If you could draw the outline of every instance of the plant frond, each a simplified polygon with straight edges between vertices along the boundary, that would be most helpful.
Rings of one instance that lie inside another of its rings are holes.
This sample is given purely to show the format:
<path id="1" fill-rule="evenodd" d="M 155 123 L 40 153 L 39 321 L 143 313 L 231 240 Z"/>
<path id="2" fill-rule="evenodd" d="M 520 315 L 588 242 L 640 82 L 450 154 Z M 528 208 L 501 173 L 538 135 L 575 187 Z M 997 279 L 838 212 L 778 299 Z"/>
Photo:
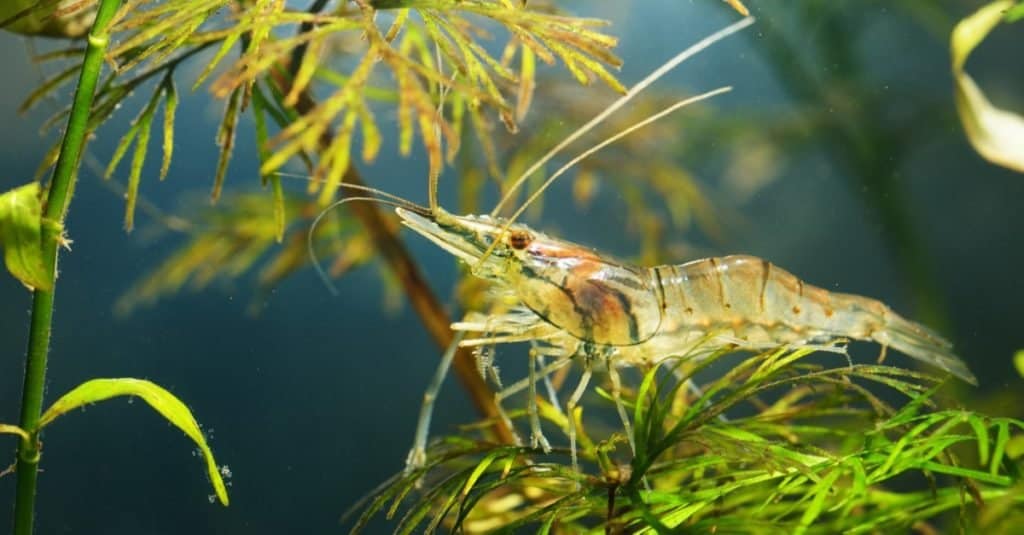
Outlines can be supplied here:
<path id="1" fill-rule="evenodd" d="M 811 351 L 780 349 L 745 358 L 696 395 L 682 386 L 688 378 L 705 374 L 726 356 L 723 352 L 698 363 L 678 358 L 649 369 L 625 401 L 634 408 L 635 457 L 622 447 L 618 432 L 578 452 L 586 462 L 578 474 L 568 464 L 564 448 L 550 452 L 477 442 L 465 437 L 446 437 L 432 445 L 425 468 L 399 476 L 378 491 L 377 498 L 392 504 L 386 517 L 396 519 L 396 531 L 433 533 L 442 528 L 470 533 L 530 529 L 548 532 L 615 532 L 650 533 L 677 530 L 786 533 L 888 532 L 927 522 L 954 522 L 946 513 L 958 511 L 965 526 L 991 522 L 971 500 L 1001 501 L 1004 515 L 1024 512 L 1024 488 L 1020 483 L 1021 451 L 1010 462 L 1003 459 L 998 443 L 1009 444 L 1024 428 L 1024 422 L 1006 418 L 991 418 L 962 409 L 937 409 L 935 395 L 940 384 L 926 375 L 881 365 L 826 368 L 804 363 Z M 899 482 L 915 477 L 930 479 L 932 491 L 909 491 Z M 894 392 L 904 400 L 893 408 L 867 398 Z M 367 508 L 352 532 L 358 532 L 383 505 Z M 407 515 L 397 516 L 404 501 L 410 502 Z M 964 484 L 977 488 L 970 494 L 960 491 Z"/>
<path id="2" fill-rule="evenodd" d="M 311 222 L 319 212 L 318 206 L 299 195 L 287 193 L 283 190 L 270 196 L 260 192 L 228 195 L 216 206 L 200 203 L 205 207 L 191 217 L 195 222 L 186 233 L 187 237 L 174 252 L 125 291 L 114 306 L 119 315 L 128 315 L 139 307 L 153 304 L 163 297 L 180 292 L 185 289 L 200 290 L 216 282 L 237 279 L 254 270 L 258 270 L 256 283 L 260 291 L 254 298 L 254 304 L 265 293 L 296 271 L 309 265 L 307 238 Z M 370 239 L 344 211 L 332 211 L 316 228 L 314 243 L 321 257 L 333 258 L 327 272 L 333 277 L 338 277 L 375 259 L 376 252 Z M 295 220 L 280 233 L 280 224 L 284 217 L 277 209 L 292 216 Z"/>

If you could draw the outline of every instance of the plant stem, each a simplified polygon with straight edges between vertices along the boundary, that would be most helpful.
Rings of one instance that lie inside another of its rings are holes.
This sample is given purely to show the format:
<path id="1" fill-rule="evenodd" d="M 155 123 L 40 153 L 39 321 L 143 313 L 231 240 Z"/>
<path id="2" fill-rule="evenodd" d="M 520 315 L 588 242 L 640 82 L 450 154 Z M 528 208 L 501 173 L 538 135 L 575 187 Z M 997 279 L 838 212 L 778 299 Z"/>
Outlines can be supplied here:
<path id="1" fill-rule="evenodd" d="M 41 414 L 53 308 L 58 250 L 65 218 L 73 191 L 80 155 L 85 139 L 95 89 L 99 79 L 108 40 L 107 27 L 120 4 L 120 0 L 101 0 L 89 37 L 88 44 L 70 115 L 62 142 L 60 154 L 51 180 L 43 218 L 41 243 L 44 266 L 54 286 L 50 291 L 34 290 L 20 420 L 20 427 L 29 433 L 30 439 L 21 441 L 18 450 L 16 469 L 17 479 L 13 533 L 17 535 L 31 535 L 33 528 L 35 495 L 40 450 L 38 423 Z"/>

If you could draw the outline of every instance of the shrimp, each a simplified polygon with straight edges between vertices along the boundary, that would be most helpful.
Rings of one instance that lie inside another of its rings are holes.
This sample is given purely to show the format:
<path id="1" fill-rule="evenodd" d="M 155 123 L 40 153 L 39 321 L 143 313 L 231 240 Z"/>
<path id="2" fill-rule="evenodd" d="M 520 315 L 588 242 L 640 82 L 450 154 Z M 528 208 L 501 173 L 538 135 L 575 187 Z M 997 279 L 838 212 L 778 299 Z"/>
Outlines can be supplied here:
<path id="1" fill-rule="evenodd" d="M 614 362 L 629 366 L 656 364 L 669 357 L 683 355 L 710 332 L 729 343 L 756 350 L 784 345 L 799 346 L 841 338 L 875 342 L 939 368 L 975 385 L 977 381 L 964 362 L 953 353 L 951 344 L 928 328 L 903 318 L 880 301 L 863 296 L 829 291 L 809 284 L 764 259 L 744 254 L 707 258 L 676 265 L 640 267 L 616 261 L 584 246 L 544 235 L 524 225 L 486 216 L 455 216 L 442 211 L 431 218 L 396 207 L 403 224 L 474 267 L 473 275 L 493 282 L 520 305 L 502 317 L 491 319 L 487 331 L 504 333 L 502 341 L 525 341 L 536 337 L 569 349 L 586 346 L 589 351 L 611 354 Z M 472 322 L 456 324 L 456 331 L 481 331 L 482 325 Z M 479 345 L 494 339 L 465 339 L 462 345 Z"/>
<path id="2" fill-rule="evenodd" d="M 602 358 L 608 368 L 617 407 L 632 443 L 629 421 L 619 399 L 620 379 L 616 368 L 653 365 L 671 357 L 694 356 L 732 347 L 757 351 L 780 346 L 804 347 L 841 338 L 876 342 L 950 373 L 976 386 L 977 380 L 945 339 L 923 326 L 903 318 L 880 301 L 857 295 L 833 292 L 809 284 L 764 259 L 743 255 L 701 259 L 682 264 L 640 267 L 616 261 L 584 246 L 548 236 L 520 224 L 489 216 L 456 216 L 440 210 L 429 216 L 400 207 L 395 209 L 403 224 L 473 267 L 472 274 L 492 282 L 501 294 L 515 303 L 507 313 L 494 316 L 473 315 L 452 327 L 461 334 L 485 332 L 483 337 L 463 339 L 461 346 L 474 346 L 541 340 L 547 349 L 544 354 L 560 358 L 563 363 L 578 355 Z M 588 365 L 567 406 L 570 415 L 592 374 Z M 529 412 L 534 440 L 546 445 L 532 405 Z M 569 437 L 575 465 L 575 421 L 570 417 Z"/>

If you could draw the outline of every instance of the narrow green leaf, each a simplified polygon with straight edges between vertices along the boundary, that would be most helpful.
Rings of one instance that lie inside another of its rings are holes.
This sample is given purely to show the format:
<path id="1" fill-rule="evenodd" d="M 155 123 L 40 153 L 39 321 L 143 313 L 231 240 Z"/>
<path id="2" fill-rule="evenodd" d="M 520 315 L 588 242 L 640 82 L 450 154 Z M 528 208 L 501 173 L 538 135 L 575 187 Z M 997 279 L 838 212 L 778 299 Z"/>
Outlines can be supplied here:
<path id="1" fill-rule="evenodd" d="M 837 468 L 833 468 L 830 473 L 816 484 L 813 490 L 814 498 L 804 511 L 798 529 L 794 532 L 799 533 L 804 533 L 810 525 L 811 526 L 821 513 L 824 507 L 825 501 L 831 491 L 833 493 L 833 486 L 840 475 L 843 472 Z"/>
<path id="2" fill-rule="evenodd" d="M 265 114 L 269 108 L 269 104 L 258 85 L 254 84 L 252 88 L 252 109 L 257 147 L 257 152 L 261 166 L 270 156 L 268 149 L 269 136 Z M 284 195 L 280 176 L 276 173 L 261 174 L 261 181 L 264 186 L 269 182 L 272 188 L 274 201 L 274 217 L 276 232 L 276 242 L 282 243 L 286 222 Z"/>
<path id="3" fill-rule="evenodd" d="M 379 129 L 376 124 L 373 114 L 365 104 L 361 102 L 355 107 L 359 113 L 359 121 L 361 128 L 363 143 L 362 158 L 364 162 L 370 163 L 375 159 L 379 152 L 382 142 L 382 137 Z"/>
<path id="4" fill-rule="evenodd" d="M 1005 22 L 1010 23 L 1016 22 L 1024 18 L 1024 2 L 1019 2 L 1016 6 L 1012 8 L 1007 11 L 1004 18 Z"/>
<path id="5" fill-rule="evenodd" d="M 284 104 L 288 106 L 295 106 L 300 96 L 305 92 L 316 71 L 325 42 L 327 38 L 324 37 L 311 40 L 293 79 L 288 95 L 284 98 Z"/>
<path id="6" fill-rule="evenodd" d="M 481 461 L 470 474 L 465 483 L 460 494 L 464 497 L 469 494 L 469 493 L 480 478 L 491 464 L 503 453 L 499 450 L 488 455 L 483 459 Z"/>
<path id="7" fill-rule="evenodd" d="M 1013 483 L 1013 479 L 1009 477 L 990 474 L 983 471 L 974 470 L 967 468 L 931 461 L 926 461 L 919 464 L 921 469 L 938 474 L 945 474 L 960 477 L 974 479 L 978 481 L 990 484 L 1004 486 L 1008 486 Z"/>
<path id="8" fill-rule="evenodd" d="M 220 149 L 213 188 L 211 194 L 211 199 L 215 202 L 219 199 L 235 142 L 235 136 L 243 87 L 239 87 L 231 92 L 217 135 L 217 143 Z"/>
<path id="9" fill-rule="evenodd" d="M 270 179 L 273 193 L 274 205 L 273 212 L 275 224 L 275 238 L 278 243 L 282 243 L 286 224 L 285 198 L 280 176 L 274 173 Z"/>
<path id="10" fill-rule="evenodd" d="M 224 39 L 221 46 L 198 77 L 193 85 L 192 90 L 195 91 L 209 76 L 224 57 L 241 37 L 242 32 L 230 35 Z"/>
<path id="11" fill-rule="evenodd" d="M 151 132 L 151 128 L 159 95 L 158 91 L 144 110 L 137 123 L 136 128 L 138 132 L 127 184 L 124 229 L 130 232 L 134 226 L 134 216 L 142 170 L 148 149 L 148 144 Z"/>
<path id="12" fill-rule="evenodd" d="M 519 83 L 516 106 L 516 116 L 517 120 L 522 121 L 525 117 L 531 105 L 536 85 L 535 79 L 536 71 L 536 56 L 532 49 L 526 46 L 520 46 L 521 53 Z"/>
<path id="13" fill-rule="evenodd" d="M 39 195 L 39 183 L 33 182 L 0 194 L 0 243 L 3 247 L 5 264 L 12 275 L 32 289 L 48 290 L 52 288 L 53 280 L 44 265 L 42 251 L 42 208 Z"/>
<path id="14" fill-rule="evenodd" d="M 81 64 L 77 63 L 72 66 L 50 78 L 34 90 L 28 96 L 18 109 L 18 113 L 25 113 L 41 100 L 52 93 L 56 89 L 78 72 Z"/>
<path id="15" fill-rule="evenodd" d="M 138 133 L 140 117 L 122 137 L 119 142 L 104 172 L 104 178 L 109 179 L 113 174 L 121 160 L 127 152 L 128 149 Z"/>
<path id="16" fill-rule="evenodd" d="M 257 148 L 257 154 L 261 164 L 267 160 L 269 156 L 268 146 L 269 136 L 269 131 L 267 126 L 265 114 L 269 105 L 259 86 L 254 84 L 252 90 L 252 111 Z M 271 173 L 261 174 L 261 185 L 266 186 L 270 178 L 277 175 Z"/>
<path id="17" fill-rule="evenodd" d="M 1009 426 L 1006 420 L 1000 420 L 996 426 L 997 429 L 995 443 L 992 455 L 990 470 L 990 474 L 994 476 L 998 475 L 999 469 L 1002 463 L 1005 453 L 1007 444 L 1010 438 L 1009 433 Z"/>
<path id="18" fill-rule="evenodd" d="M 984 421 L 980 418 L 972 414 L 967 414 L 967 421 L 974 431 L 977 444 L 977 448 L 979 457 L 979 462 L 983 465 L 988 464 L 989 444 L 988 429 Z"/>
<path id="19" fill-rule="evenodd" d="M 325 154 L 325 161 L 329 163 L 325 181 L 317 201 L 323 206 L 327 206 L 333 201 L 343 177 L 349 166 L 352 134 L 358 114 L 350 107 L 346 114 L 342 125 Z"/>
<path id="20" fill-rule="evenodd" d="M 186 405 L 171 393 L 158 385 L 149 381 L 131 378 L 106 378 L 90 380 L 76 387 L 52 404 L 41 417 L 39 424 L 41 428 L 51 423 L 58 417 L 77 408 L 119 396 L 136 396 L 141 398 L 168 421 L 183 431 L 200 449 L 206 462 L 208 475 L 220 502 L 227 507 L 229 503 L 228 494 L 219 469 L 199 425 Z"/>
<path id="21" fill-rule="evenodd" d="M 50 61 L 76 58 L 76 63 L 80 63 L 80 59 L 86 51 L 86 47 L 80 46 L 71 46 L 67 48 L 62 48 L 46 52 L 38 53 L 32 56 L 32 61 L 36 63 L 44 63 Z"/>
<path id="22" fill-rule="evenodd" d="M 165 179 L 172 159 L 174 144 L 174 132 L 175 118 L 178 101 L 178 97 L 174 82 L 173 77 L 169 76 L 165 78 L 163 85 L 165 97 L 163 133 L 163 159 L 159 175 L 161 181 Z"/>
<path id="23" fill-rule="evenodd" d="M 25 431 L 17 426 L 6 424 L 0 424 L 0 434 L 11 434 L 19 436 L 22 440 L 26 441 L 30 440 L 30 435 Z"/>

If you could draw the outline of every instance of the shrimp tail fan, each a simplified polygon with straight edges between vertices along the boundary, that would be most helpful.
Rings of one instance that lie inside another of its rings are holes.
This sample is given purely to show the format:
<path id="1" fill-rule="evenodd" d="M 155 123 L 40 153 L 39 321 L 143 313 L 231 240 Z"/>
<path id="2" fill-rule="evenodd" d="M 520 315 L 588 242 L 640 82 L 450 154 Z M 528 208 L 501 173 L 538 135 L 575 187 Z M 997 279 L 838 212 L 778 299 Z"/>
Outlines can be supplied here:
<path id="1" fill-rule="evenodd" d="M 917 323 L 905 319 L 891 312 L 886 323 L 886 327 L 874 334 L 874 339 L 879 343 L 897 350 L 913 358 L 940 368 L 973 385 L 977 386 L 977 379 L 964 362 L 953 353 L 952 344 L 933 331 Z"/>

